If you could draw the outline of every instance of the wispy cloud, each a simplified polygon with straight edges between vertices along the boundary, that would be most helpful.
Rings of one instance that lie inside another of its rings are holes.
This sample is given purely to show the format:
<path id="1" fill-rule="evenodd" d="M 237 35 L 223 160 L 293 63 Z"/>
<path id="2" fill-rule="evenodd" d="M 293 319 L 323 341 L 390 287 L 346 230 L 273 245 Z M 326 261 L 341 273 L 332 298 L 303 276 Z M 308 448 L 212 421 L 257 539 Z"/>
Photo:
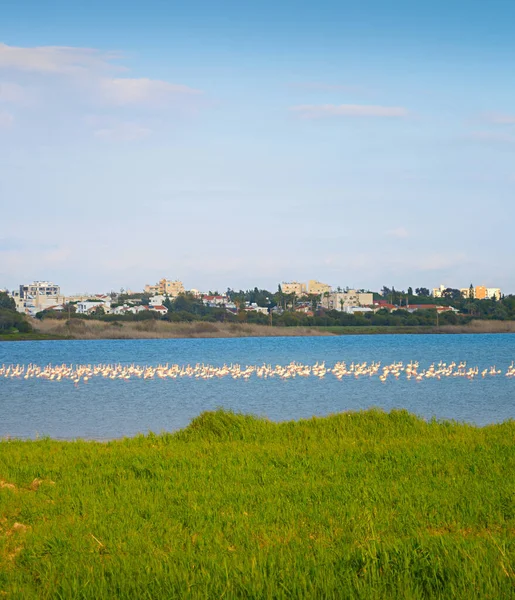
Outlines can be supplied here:
<path id="1" fill-rule="evenodd" d="M 488 123 L 498 125 L 515 125 L 515 114 L 511 114 L 494 112 L 491 112 L 482 114 L 482 119 Z"/>
<path id="2" fill-rule="evenodd" d="M 0 129 L 6 129 L 10 127 L 14 124 L 14 119 L 13 115 L 7 112 L 0 111 Z"/>
<path id="3" fill-rule="evenodd" d="M 289 87 L 292 88 L 306 91 L 310 91 L 317 92 L 315 91 L 326 92 L 358 92 L 363 90 L 360 86 L 351 85 L 335 84 L 331 84 L 319 82 L 298 82 L 289 84 Z"/>
<path id="4" fill-rule="evenodd" d="M 515 135 L 506 132 L 500 131 L 475 131 L 470 133 L 466 137 L 468 140 L 479 143 L 492 144 L 515 144 Z"/>
<path id="5" fill-rule="evenodd" d="M 302 105 L 291 107 L 290 110 L 305 119 L 314 119 L 328 117 L 336 117 L 340 116 L 349 117 L 373 117 L 386 118 L 396 117 L 396 118 L 409 116 L 408 110 L 403 107 L 393 107 L 373 105 L 353 105 L 349 104 L 335 105 L 328 104 L 324 105 Z"/>
<path id="6" fill-rule="evenodd" d="M 185 85 L 173 84 L 165 81 L 142 78 L 116 78 L 114 79 L 102 79 L 100 84 L 103 96 L 108 103 L 118 106 L 135 105 L 141 104 L 148 105 L 163 105 L 171 101 L 175 96 L 184 94 L 193 95 L 201 94 L 201 91 L 192 88 Z"/>
<path id="7" fill-rule="evenodd" d="M 0 103 L 22 104 L 27 103 L 28 95 L 24 88 L 20 85 L 15 83 L 7 82 L 0 82 Z"/>
<path id="8" fill-rule="evenodd" d="M 409 237 L 409 232 L 403 227 L 399 227 L 397 228 L 388 230 L 384 233 L 389 237 L 401 239 Z"/>
<path id="9" fill-rule="evenodd" d="M 0 72 L 6 71 L 15 76 L 16 72 L 33 73 L 48 78 L 46 85 L 54 91 L 56 86 L 55 75 L 60 76 L 60 85 L 79 90 L 82 100 L 103 104 L 107 107 L 139 106 L 157 108 L 164 108 L 177 105 L 176 98 L 200 95 L 201 91 L 183 84 L 141 77 L 137 78 L 119 76 L 121 71 L 129 70 L 115 62 L 120 59 L 120 54 L 103 52 L 94 49 L 52 46 L 30 47 L 18 47 L 0 44 Z M 0 87 L 0 100 L 15 102 L 20 100 L 24 91 L 18 83 L 3 83 Z M 45 85 L 45 79 L 39 79 L 38 85 Z"/>
<path id="10" fill-rule="evenodd" d="M 104 53 L 94 49 L 55 46 L 23 47 L 10 46 L 4 43 L 0 43 L 0 68 L 50 74 L 75 74 L 93 70 L 112 70 L 116 68 L 112 61 L 120 56 L 113 53 Z"/>
<path id="11" fill-rule="evenodd" d="M 106 127 L 94 130 L 93 134 L 96 138 L 112 142 L 121 141 L 123 142 L 141 140 L 151 135 L 152 131 L 151 129 L 136 123 L 126 122 L 113 124 L 111 127 Z"/>

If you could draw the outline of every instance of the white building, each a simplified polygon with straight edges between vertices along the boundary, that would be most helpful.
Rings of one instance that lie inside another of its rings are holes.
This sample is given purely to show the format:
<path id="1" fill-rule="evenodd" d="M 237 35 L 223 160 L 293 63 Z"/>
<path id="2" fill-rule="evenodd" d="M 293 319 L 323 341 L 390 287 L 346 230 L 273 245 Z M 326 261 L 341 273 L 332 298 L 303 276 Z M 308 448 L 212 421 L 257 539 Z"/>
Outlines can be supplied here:
<path id="1" fill-rule="evenodd" d="M 30 284 L 21 284 L 19 287 L 20 293 L 20 297 L 22 298 L 39 296 L 56 297 L 60 296 L 60 287 L 51 282 L 47 281 L 35 281 Z"/>
<path id="2" fill-rule="evenodd" d="M 106 301 L 99 301 L 85 300 L 87 301 L 78 302 L 76 305 L 76 310 L 77 314 L 90 314 L 95 312 L 98 308 L 102 308 L 104 310 L 105 314 L 109 314 L 111 311 L 111 303 Z"/>
<path id="3" fill-rule="evenodd" d="M 151 307 L 158 306 L 162 306 L 164 303 L 167 297 L 166 296 L 162 294 L 157 294 L 159 295 L 151 296 L 149 299 L 149 304 Z"/>
<path id="4" fill-rule="evenodd" d="M 321 306 L 329 310 L 335 310 L 349 312 L 345 310 L 350 307 L 361 307 L 373 305 L 373 294 L 369 292 L 358 292 L 355 290 L 349 290 L 345 292 L 333 292 L 326 296 L 322 296 L 321 302 Z"/>

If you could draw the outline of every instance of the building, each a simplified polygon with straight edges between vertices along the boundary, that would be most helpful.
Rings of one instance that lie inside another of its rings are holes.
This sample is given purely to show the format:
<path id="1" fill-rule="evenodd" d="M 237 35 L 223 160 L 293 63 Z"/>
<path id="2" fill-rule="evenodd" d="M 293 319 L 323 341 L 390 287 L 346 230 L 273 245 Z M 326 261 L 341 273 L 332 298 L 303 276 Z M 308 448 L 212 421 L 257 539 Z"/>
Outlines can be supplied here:
<path id="1" fill-rule="evenodd" d="M 166 300 L 166 296 L 162 294 L 156 294 L 149 299 L 149 305 L 152 307 L 162 306 Z"/>
<path id="2" fill-rule="evenodd" d="M 413 313 L 417 311 L 430 310 L 435 310 L 439 313 L 448 312 L 458 313 L 459 311 L 453 307 L 430 304 L 422 304 L 418 305 L 414 304 L 407 307 L 402 307 L 400 308 L 406 310 L 410 313 Z"/>
<path id="3" fill-rule="evenodd" d="M 33 298 L 37 296 L 50 297 L 58 297 L 61 295 L 60 291 L 60 287 L 49 281 L 36 281 L 30 284 L 21 284 L 19 287 L 20 293 L 19 291 L 20 298 L 24 299 L 28 297 Z"/>
<path id="4" fill-rule="evenodd" d="M 60 286 L 48 281 L 35 281 L 30 284 L 20 284 L 18 293 L 14 292 L 12 296 L 15 302 L 17 311 L 34 317 L 38 312 L 48 309 L 53 306 L 65 303 L 65 298 L 61 295 Z"/>
<path id="5" fill-rule="evenodd" d="M 502 296 L 501 295 L 501 290 L 498 288 L 488 288 L 484 286 L 476 286 L 475 291 L 475 299 L 491 299 L 495 298 L 496 300 L 500 300 Z"/>
<path id="6" fill-rule="evenodd" d="M 210 307 L 221 307 L 226 306 L 229 302 L 229 298 L 225 295 L 202 295 L 201 297 L 202 303 Z"/>
<path id="7" fill-rule="evenodd" d="M 295 281 L 291 282 L 282 282 L 281 287 L 282 293 L 287 295 L 294 294 L 298 297 L 305 295 L 307 292 L 307 288 L 305 283 L 301 283 Z"/>
<path id="8" fill-rule="evenodd" d="M 441 298 L 443 294 L 443 293 L 447 288 L 447 286 L 443 285 L 441 285 L 437 288 L 433 288 L 432 293 L 433 297 L 437 298 Z"/>
<path id="9" fill-rule="evenodd" d="M 322 295 L 326 293 L 330 293 L 332 291 L 332 287 L 330 285 L 320 282 L 316 280 L 309 280 L 309 294 L 318 295 Z"/>
<path id="10" fill-rule="evenodd" d="M 321 301 L 321 305 L 328 310 L 335 310 L 348 312 L 345 310 L 350 307 L 360 307 L 373 305 L 373 294 L 369 292 L 358 292 L 355 290 L 349 290 L 345 292 L 332 292 L 327 295 L 323 295 Z"/>
<path id="11" fill-rule="evenodd" d="M 102 308 L 105 314 L 109 314 L 111 311 L 111 301 L 93 300 L 87 300 L 76 303 L 76 310 L 77 314 L 90 314 L 95 313 L 98 309 Z"/>
<path id="12" fill-rule="evenodd" d="M 145 293 L 152 295 L 160 294 L 167 295 L 173 298 L 185 293 L 185 289 L 183 283 L 178 280 L 169 280 L 163 277 L 157 284 L 153 285 L 145 284 Z"/>
<path id="13" fill-rule="evenodd" d="M 498 300 L 502 299 L 502 294 L 500 288 L 488 288 L 485 286 L 477 286 L 472 288 L 472 297 L 479 300 L 486 299 L 490 299 L 494 298 Z M 438 288 L 433 289 L 433 297 L 438 298 L 442 297 L 444 292 L 447 287 L 441 284 Z M 470 287 L 466 288 L 461 288 L 460 292 L 463 298 L 470 298 Z"/>

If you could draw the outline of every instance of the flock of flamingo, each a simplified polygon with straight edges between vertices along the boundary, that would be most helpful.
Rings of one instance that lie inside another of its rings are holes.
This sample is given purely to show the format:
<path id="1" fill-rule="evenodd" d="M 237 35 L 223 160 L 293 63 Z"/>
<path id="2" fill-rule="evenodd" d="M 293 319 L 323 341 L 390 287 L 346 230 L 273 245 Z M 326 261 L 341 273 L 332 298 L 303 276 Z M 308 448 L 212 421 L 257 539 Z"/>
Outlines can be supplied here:
<path id="1" fill-rule="evenodd" d="M 502 369 L 492 366 L 480 370 L 478 366 L 468 366 L 466 362 L 434 363 L 427 368 L 421 368 L 418 362 L 412 360 L 408 363 L 396 362 L 382 366 L 380 362 L 353 362 L 348 365 L 344 362 L 338 362 L 331 366 L 326 366 L 325 362 L 317 362 L 313 365 L 292 362 L 284 366 L 267 364 L 243 366 L 239 364 L 217 366 L 201 363 L 193 365 L 166 364 L 155 366 L 142 365 L 102 364 L 73 365 L 69 364 L 39 366 L 34 364 L 1 365 L 0 370 L 0 378 L 27 380 L 34 379 L 53 381 L 70 381 L 75 384 L 84 383 L 96 378 L 112 380 L 124 380 L 139 379 L 143 380 L 188 378 L 204 380 L 229 377 L 235 380 L 248 380 L 253 377 L 264 379 L 273 378 L 284 380 L 312 377 L 322 379 L 327 376 L 332 376 L 339 380 L 351 377 L 357 379 L 365 377 L 372 378 L 377 377 L 381 381 L 404 379 L 418 381 L 429 379 L 439 380 L 451 377 L 456 377 L 469 379 L 493 377 L 503 375 Z M 507 378 L 515 378 L 515 367 L 513 361 L 504 373 Z"/>

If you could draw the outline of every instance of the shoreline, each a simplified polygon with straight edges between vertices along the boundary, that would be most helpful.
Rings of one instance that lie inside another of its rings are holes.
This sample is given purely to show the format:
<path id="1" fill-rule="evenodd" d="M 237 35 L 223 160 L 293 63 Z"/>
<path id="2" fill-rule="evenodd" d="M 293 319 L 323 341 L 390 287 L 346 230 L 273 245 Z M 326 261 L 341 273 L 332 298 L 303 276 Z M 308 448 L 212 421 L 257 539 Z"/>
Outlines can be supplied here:
<path id="1" fill-rule="evenodd" d="M 0 335 L 0 341 L 84 340 L 117 339 L 189 339 L 218 338 L 269 337 L 293 337 L 359 335 L 411 335 L 430 334 L 434 335 L 451 334 L 480 334 L 515 333 L 515 321 L 496 321 L 476 320 L 467 325 L 421 326 L 342 326 L 280 327 L 240 323 L 224 323 L 196 322 L 172 323 L 160 321 L 122 322 L 87 321 L 79 320 L 74 321 L 71 326 L 59 321 L 31 321 L 35 331 L 25 334 L 12 334 Z"/>

